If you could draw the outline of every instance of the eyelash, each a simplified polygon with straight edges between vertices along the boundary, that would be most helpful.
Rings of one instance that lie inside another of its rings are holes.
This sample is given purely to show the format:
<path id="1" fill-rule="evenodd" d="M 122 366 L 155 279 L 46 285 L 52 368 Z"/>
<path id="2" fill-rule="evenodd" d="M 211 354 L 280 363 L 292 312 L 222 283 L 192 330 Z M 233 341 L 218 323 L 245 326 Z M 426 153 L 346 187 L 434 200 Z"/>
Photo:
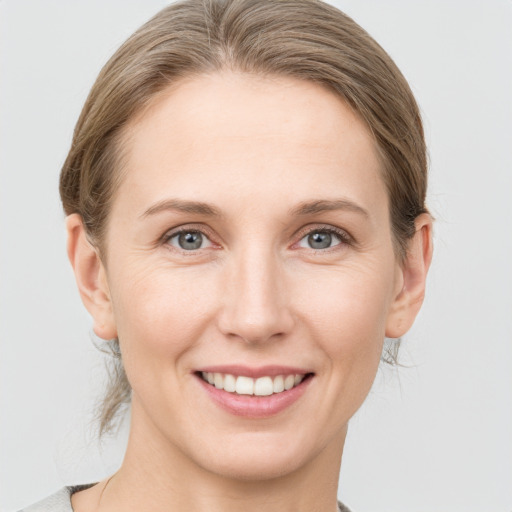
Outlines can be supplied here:
<path id="1" fill-rule="evenodd" d="M 339 240 L 339 243 L 327 248 L 320 249 L 308 248 L 311 251 L 316 254 L 324 254 L 333 250 L 335 250 L 340 246 L 349 246 L 354 245 L 354 239 L 344 230 L 331 226 L 315 226 L 317 227 L 302 230 L 299 234 L 299 240 L 293 244 L 295 246 L 299 243 L 306 237 L 314 233 L 325 233 L 336 236 Z M 172 247 L 172 250 L 176 250 L 186 255 L 195 255 L 202 249 L 188 250 L 182 249 L 177 247 L 171 246 L 170 241 L 181 234 L 188 233 L 199 233 L 207 238 L 209 242 L 213 244 L 211 235 L 202 227 L 189 226 L 177 229 L 170 232 L 166 232 L 162 238 L 162 243 Z"/>
<path id="2" fill-rule="evenodd" d="M 199 233 L 204 236 L 213 244 L 212 240 L 211 242 L 212 235 L 207 232 L 203 227 L 189 226 L 187 227 L 179 228 L 170 232 L 166 232 L 162 238 L 162 243 L 172 247 L 172 249 L 180 252 L 186 255 L 196 255 L 198 250 L 185 250 L 178 247 L 171 246 L 170 241 L 181 234 L 188 233 Z"/>
<path id="3" fill-rule="evenodd" d="M 323 249 L 315 249 L 310 247 L 309 249 L 317 253 L 324 253 L 329 252 L 332 250 L 336 250 L 337 246 L 343 245 L 348 246 L 353 245 L 353 240 L 351 236 L 345 231 L 335 227 L 331 226 L 325 226 L 321 227 L 316 227 L 312 229 L 307 229 L 303 231 L 299 234 L 299 241 L 295 245 L 300 242 L 305 238 L 310 235 L 314 233 L 325 233 L 336 236 L 339 240 L 341 242 L 330 247 Z"/>

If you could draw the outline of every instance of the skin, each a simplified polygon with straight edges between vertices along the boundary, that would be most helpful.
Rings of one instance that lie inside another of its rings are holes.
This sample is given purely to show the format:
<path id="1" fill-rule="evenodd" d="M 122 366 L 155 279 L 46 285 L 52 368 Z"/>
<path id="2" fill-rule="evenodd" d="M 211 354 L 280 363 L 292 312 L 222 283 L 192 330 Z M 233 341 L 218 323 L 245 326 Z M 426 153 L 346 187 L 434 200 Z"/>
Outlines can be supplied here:
<path id="1" fill-rule="evenodd" d="M 93 317 L 96 335 L 106 339 L 119 337 L 126 372 L 133 389 L 131 431 L 125 461 L 113 478 L 72 496 L 75 511 L 93 510 L 288 511 L 335 510 L 339 470 L 348 421 L 362 404 L 377 372 L 384 336 L 399 337 L 409 329 L 421 305 L 431 253 L 431 218 L 424 214 L 416 219 L 416 232 L 403 263 L 395 255 L 391 231 L 388 199 L 374 142 L 364 123 L 337 96 L 316 84 L 293 79 L 222 72 L 186 80 L 164 92 L 126 128 L 124 177 L 113 201 L 102 258 L 86 238 L 79 215 L 68 217 L 68 250 L 83 301 Z M 304 394 L 291 406 L 271 418 L 253 419 L 235 416 L 219 408 L 204 392 L 193 373 L 199 367 L 216 364 L 283 365 L 301 367 L 315 373 Z M 178 226 L 205 233 L 202 248 L 190 252 L 182 249 L 173 233 Z M 219 211 L 220 216 L 161 207 L 168 200 L 205 201 Z M 326 228 L 341 230 L 342 236 L 332 235 L 330 248 L 312 249 L 308 234 L 324 232 Z M 297 214 L 292 211 L 306 202 L 343 200 L 340 208 Z"/>

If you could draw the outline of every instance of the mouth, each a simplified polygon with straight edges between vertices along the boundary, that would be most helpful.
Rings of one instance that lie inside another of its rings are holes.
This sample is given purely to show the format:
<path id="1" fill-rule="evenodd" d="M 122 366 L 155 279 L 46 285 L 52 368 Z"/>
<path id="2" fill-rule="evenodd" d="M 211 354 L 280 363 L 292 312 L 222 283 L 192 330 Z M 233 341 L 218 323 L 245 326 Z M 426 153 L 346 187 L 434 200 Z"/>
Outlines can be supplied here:
<path id="1" fill-rule="evenodd" d="M 194 372 L 196 378 L 213 402 L 229 413 L 250 418 L 260 418 L 269 417 L 279 413 L 298 401 L 308 388 L 315 374 L 311 372 L 306 372 L 297 368 L 269 367 L 256 370 L 242 367 L 218 367 L 216 368 L 207 368 Z"/>
<path id="2" fill-rule="evenodd" d="M 312 377 L 313 373 L 300 374 L 296 373 L 292 374 L 285 374 L 274 376 L 263 376 L 256 378 L 243 375 L 236 375 L 228 373 L 212 372 L 203 372 L 195 372 L 201 379 L 217 389 L 231 393 L 240 395 L 269 396 L 282 393 L 290 390 L 301 384 L 304 380 Z"/>

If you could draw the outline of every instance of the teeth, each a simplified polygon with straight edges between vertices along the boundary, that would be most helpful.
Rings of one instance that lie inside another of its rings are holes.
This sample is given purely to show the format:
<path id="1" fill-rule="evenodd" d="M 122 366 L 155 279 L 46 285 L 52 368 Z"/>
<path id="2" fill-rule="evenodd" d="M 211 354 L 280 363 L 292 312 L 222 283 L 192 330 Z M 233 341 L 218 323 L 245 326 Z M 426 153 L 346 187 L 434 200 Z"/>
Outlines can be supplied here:
<path id="1" fill-rule="evenodd" d="M 223 389 L 224 384 L 223 380 L 224 381 L 223 375 L 220 373 L 214 373 L 214 384 L 217 389 Z"/>
<path id="2" fill-rule="evenodd" d="M 268 396 L 273 394 L 273 382 L 271 377 L 261 377 L 256 380 L 254 384 L 254 394 L 258 396 Z"/>
<path id="3" fill-rule="evenodd" d="M 246 395 L 250 395 L 254 394 L 254 379 L 249 377 L 239 376 L 236 380 L 236 393 Z"/>
<path id="4" fill-rule="evenodd" d="M 224 377 L 224 390 L 230 392 L 235 392 L 236 390 L 236 379 L 233 375 L 227 374 Z"/>
<path id="5" fill-rule="evenodd" d="M 279 393 L 283 391 L 284 391 L 284 380 L 283 376 L 276 376 L 273 383 L 273 392 L 275 393 Z"/>
<path id="6" fill-rule="evenodd" d="M 295 376 L 293 375 L 288 375 L 284 380 L 284 386 L 285 390 L 287 390 L 291 389 L 294 385 L 295 381 Z"/>
<path id="7" fill-rule="evenodd" d="M 273 378 L 269 376 L 262 377 L 255 379 L 245 376 L 235 376 L 231 374 L 227 374 L 207 372 L 202 372 L 202 378 L 209 383 L 218 389 L 222 389 L 228 392 L 244 395 L 269 396 L 275 393 L 279 393 L 291 389 L 301 383 L 304 378 L 301 374 L 280 375 Z"/>

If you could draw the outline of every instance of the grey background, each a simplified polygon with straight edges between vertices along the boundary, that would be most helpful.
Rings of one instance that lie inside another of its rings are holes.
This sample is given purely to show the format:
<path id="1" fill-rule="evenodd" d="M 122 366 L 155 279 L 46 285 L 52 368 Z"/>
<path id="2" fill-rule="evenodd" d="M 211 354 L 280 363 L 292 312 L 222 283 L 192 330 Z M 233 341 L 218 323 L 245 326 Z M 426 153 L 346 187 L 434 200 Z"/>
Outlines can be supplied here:
<path id="1" fill-rule="evenodd" d="M 430 208 L 435 216 L 435 254 L 425 307 L 405 342 L 401 356 L 408 369 L 381 369 L 367 402 L 352 421 L 343 461 L 340 495 L 355 511 L 430 512 L 512 511 L 512 129 L 512 3 L 508 0 L 414 0 L 342 0 L 334 2 L 368 30 L 396 61 L 412 85 L 423 112 L 431 156 Z M 41 498 L 67 483 L 94 481 L 115 470 L 120 460 L 125 434 L 98 447 L 91 428 L 94 398 L 103 385 L 103 362 L 91 343 L 90 322 L 80 302 L 65 254 L 64 224 L 57 193 L 58 174 L 71 140 L 72 130 L 88 90 L 106 59 L 133 30 L 168 2 L 153 0 L 65 1 L 3 0 L 0 6 L 0 510 L 5 512 Z"/>

